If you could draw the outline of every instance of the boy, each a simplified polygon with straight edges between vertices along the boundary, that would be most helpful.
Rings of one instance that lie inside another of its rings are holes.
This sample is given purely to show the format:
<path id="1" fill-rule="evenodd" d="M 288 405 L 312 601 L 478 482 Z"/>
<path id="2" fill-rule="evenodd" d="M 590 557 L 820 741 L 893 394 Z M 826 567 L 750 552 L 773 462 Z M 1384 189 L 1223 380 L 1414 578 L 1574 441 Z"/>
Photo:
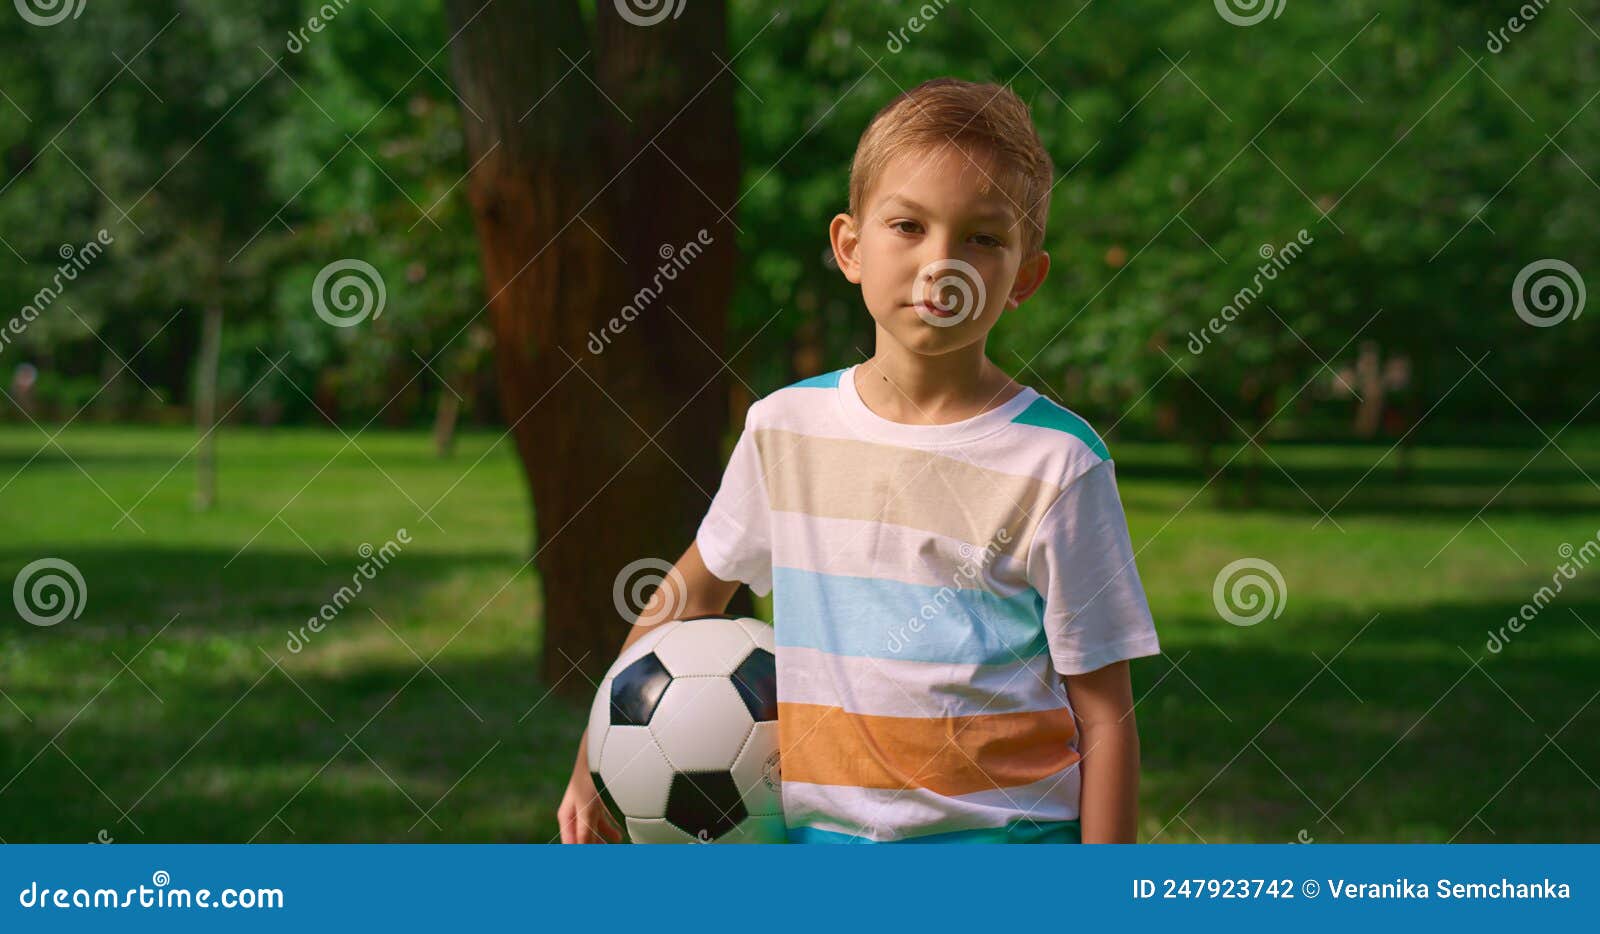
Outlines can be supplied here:
<path id="1" fill-rule="evenodd" d="M 850 178 L 849 210 L 831 223 L 833 254 L 876 322 L 876 353 L 864 363 L 796 383 L 755 402 L 698 535 L 623 645 L 665 619 L 721 613 L 741 580 L 774 600 L 783 806 L 789 837 L 794 842 L 1136 842 L 1139 755 L 1127 660 L 1161 651 L 1136 569 L 1107 449 L 1083 419 L 1008 377 L 984 355 L 988 331 L 1039 288 L 1050 264 L 1042 245 L 1053 171 L 1023 102 L 1002 87 L 938 78 L 899 96 L 875 116 L 858 143 Z M 620 831 L 597 803 L 582 744 L 560 815 L 563 842 L 620 840 Z"/>

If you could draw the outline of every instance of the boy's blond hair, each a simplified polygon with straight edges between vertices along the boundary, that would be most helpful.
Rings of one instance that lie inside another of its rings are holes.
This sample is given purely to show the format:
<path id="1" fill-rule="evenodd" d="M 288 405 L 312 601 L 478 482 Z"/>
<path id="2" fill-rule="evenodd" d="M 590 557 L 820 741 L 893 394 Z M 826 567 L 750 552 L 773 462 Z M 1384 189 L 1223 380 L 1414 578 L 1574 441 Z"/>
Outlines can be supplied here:
<path id="1" fill-rule="evenodd" d="M 1013 91 L 1000 85 L 968 82 L 951 77 L 930 80 L 897 96 L 874 116 L 859 140 L 852 162 L 849 187 L 849 213 L 860 220 L 870 192 L 892 159 L 906 152 L 956 144 L 971 157 L 986 155 L 994 160 L 982 189 L 987 192 L 989 179 L 999 186 L 1019 216 L 1025 258 L 1042 248 L 1053 178 L 1053 164 L 1038 135 L 1027 106 Z"/>

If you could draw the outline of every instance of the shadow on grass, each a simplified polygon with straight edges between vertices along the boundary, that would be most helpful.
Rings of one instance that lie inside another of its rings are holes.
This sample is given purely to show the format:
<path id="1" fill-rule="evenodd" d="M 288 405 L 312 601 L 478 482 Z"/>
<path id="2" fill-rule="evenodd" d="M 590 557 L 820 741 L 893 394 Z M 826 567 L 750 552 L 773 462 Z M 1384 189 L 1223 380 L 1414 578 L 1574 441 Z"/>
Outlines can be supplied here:
<path id="1" fill-rule="evenodd" d="M 481 596 L 521 563 L 503 552 L 467 551 L 443 554 L 409 547 L 391 560 L 297 656 L 285 641 L 352 579 L 358 560 L 291 552 L 189 548 L 39 548 L 0 551 L 0 574 L 9 579 L 41 553 L 71 560 L 84 578 L 88 596 L 82 616 L 44 629 L 13 620 L 0 633 L 0 839 L 86 842 L 106 834 L 120 841 L 352 840 L 532 840 L 553 821 L 584 713 L 540 685 L 537 627 L 529 620 L 508 636 L 504 612 L 473 618 L 479 604 L 434 613 L 417 607 L 439 585 L 448 601 L 453 579 L 466 569 L 488 577 L 461 586 Z M 428 670 L 414 652 L 426 660 L 440 643 L 446 646 Z M 411 826 L 443 797 L 431 820 Z"/>
<path id="2" fill-rule="evenodd" d="M 1134 663 L 1143 763 L 1143 836 L 1161 841 L 1262 842 L 1591 842 L 1600 837 L 1599 749 L 1589 739 L 1600 724 L 1595 675 L 1600 639 L 1581 622 L 1600 619 L 1600 599 L 1553 605 L 1491 653 L 1486 643 L 1517 607 L 1491 602 L 1380 612 L 1373 621 L 1332 614 L 1289 621 L 1289 616 L 1238 631 L 1212 616 L 1178 620 L 1175 631 L 1200 638 L 1164 637 L 1165 656 Z"/>
<path id="3" fill-rule="evenodd" d="M 450 644 L 427 669 L 413 657 L 353 655 L 307 667 L 274 642 L 282 623 L 247 624 L 225 612 L 180 620 L 139 663 L 126 673 L 106 658 L 106 641 L 126 659 L 143 643 L 159 614 L 125 608 L 110 622 L 88 613 L 70 632 L 102 643 L 45 656 L 60 630 L 5 635 L 6 668 L 29 676 L 15 697 L 32 719 L 0 709 L 0 836 L 11 842 L 90 841 L 104 834 L 120 842 L 547 841 L 587 710 L 540 683 L 536 645 L 466 639 Z M 1133 664 L 1143 756 L 1143 836 L 1161 841 L 1591 841 L 1600 836 L 1595 776 L 1600 776 L 1600 749 L 1587 740 L 1600 724 L 1594 676 L 1600 641 L 1580 620 L 1600 620 L 1600 601 L 1570 592 L 1492 654 L 1484 642 L 1516 608 L 1499 602 L 1444 603 L 1359 617 L 1340 609 L 1299 610 L 1253 627 L 1237 629 L 1201 612 L 1162 622 L 1165 655 Z M 93 599 L 180 599 L 164 591 L 188 581 L 252 576 L 258 592 L 325 584 L 329 572 L 309 556 L 257 555 L 220 573 L 221 553 L 186 551 L 168 555 L 173 566 L 124 584 L 104 583 Z M 402 605 L 427 581 L 477 557 L 418 554 L 380 578 L 384 603 Z M 86 578 L 103 581 L 135 558 L 124 551 L 80 553 Z"/>
<path id="4" fill-rule="evenodd" d="M 1209 473 L 1196 462 L 1140 460 L 1137 456 L 1118 462 L 1119 481 L 1158 481 L 1194 485 L 1211 484 L 1205 495 L 1219 505 L 1251 512 L 1320 515 L 1322 510 L 1333 510 L 1335 518 L 1358 515 L 1387 516 L 1475 516 L 1492 497 L 1494 510 L 1569 517 L 1576 508 L 1600 509 L 1600 493 L 1576 466 L 1548 455 L 1539 464 L 1527 465 L 1537 447 L 1524 451 L 1504 451 L 1476 463 L 1419 466 L 1400 476 L 1395 469 L 1393 455 L 1369 471 L 1370 464 L 1304 463 L 1281 451 L 1274 453 L 1277 464 L 1264 460 L 1253 469 L 1241 459 L 1224 467 L 1220 461 Z M 1600 465 L 1585 466 L 1590 477 L 1600 475 Z M 1374 463 L 1383 451 L 1369 452 Z"/>
<path id="5" fill-rule="evenodd" d="M 178 454 L 130 451 L 123 453 L 71 451 L 69 456 L 49 441 L 48 436 L 40 433 L 31 449 L 27 444 L 14 447 L 0 448 L 0 484 L 21 470 L 51 467 L 75 473 L 78 466 L 97 476 L 101 473 L 94 468 L 119 468 L 126 467 L 153 468 L 161 472 L 172 466 Z"/>
<path id="6" fill-rule="evenodd" d="M 362 558 L 357 552 L 267 550 L 257 545 L 246 550 L 190 547 L 92 547 L 38 543 L 25 549 L 0 549 L 0 579 L 13 580 L 25 565 L 45 555 L 70 562 L 83 578 L 88 597 L 83 614 L 72 622 L 72 638 L 100 642 L 138 634 L 150 634 L 171 622 L 163 636 L 213 636 L 225 632 L 280 631 L 302 626 L 345 586 L 364 604 L 373 598 L 401 607 L 438 581 L 462 570 L 521 563 L 502 550 L 429 551 L 414 542 L 387 557 Z M 8 636 L 24 640 L 53 638 L 59 630 L 12 629 Z M 374 573 L 370 580 L 358 572 L 365 560 Z M 366 543 L 381 548 L 389 538 L 375 537 Z M 7 634 L 0 634 L 0 647 L 6 644 Z"/>
<path id="7" fill-rule="evenodd" d="M 555 832 L 555 813 L 587 711 L 550 693 L 535 679 L 536 657 L 532 652 L 489 659 L 436 660 L 428 671 L 418 663 L 360 667 L 337 675 L 290 673 L 257 654 L 259 674 L 249 679 L 206 680 L 201 673 L 177 683 L 151 681 L 160 702 L 125 675 L 50 747 L 53 730 L 30 730 L 7 743 L 5 782 L 42 746 L 45 751 L 0 798 L 5 838 L 11 841 L 91 841 L 104 829 L 121 842 L 191 842 L 436 841 L 547 842 Z"/>

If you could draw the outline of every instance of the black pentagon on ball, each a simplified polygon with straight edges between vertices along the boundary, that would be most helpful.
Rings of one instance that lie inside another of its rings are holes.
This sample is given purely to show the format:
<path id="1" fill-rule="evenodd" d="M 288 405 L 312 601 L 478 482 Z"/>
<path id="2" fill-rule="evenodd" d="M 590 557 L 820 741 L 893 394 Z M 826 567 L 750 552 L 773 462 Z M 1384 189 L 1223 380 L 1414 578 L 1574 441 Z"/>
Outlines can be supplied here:
<path id="1" fill-rule="evenodd" d="M 591 771 L 591 777 L 604 806 L 613 817 L 623 815 L 622 811 L 606 786 L 599 772 Z"/>
<path id="2" fill-rule="evenodd" d="M 730 831 L 746 818 L 747 814 L 742 798 L 731 774 L 726 771 L 684 772 L 675 774 L 670 787 L 665 815 L 669 822 L 681 830 L 704 841 L 713 841 Z"/>
<path id="3" fill-rule="evenodd" d="M 731 674 L 735 687 L 755 722 L 778 720 L 775 662 L 773 653 L 757 647 Z"/>
<path id="4" fill-rule="evenodd" d="M 651 652 L 626 667 L 614 677 L 611 690 L 610 711 L 610 724 L 615 725 L 647 726 L 662 697 L 672 680 L 671 676 L 659 659 Z"/>

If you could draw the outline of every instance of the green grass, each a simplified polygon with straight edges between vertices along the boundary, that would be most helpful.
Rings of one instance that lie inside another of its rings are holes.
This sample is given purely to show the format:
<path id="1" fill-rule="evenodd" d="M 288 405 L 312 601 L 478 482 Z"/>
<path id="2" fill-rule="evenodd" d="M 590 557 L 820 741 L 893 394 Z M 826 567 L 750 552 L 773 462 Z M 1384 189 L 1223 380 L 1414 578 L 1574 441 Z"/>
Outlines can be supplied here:
<path id="1" fill-rule="evenodd" d="M 539 594 L 526 558 L 530 511 L 513 452 L 491 432 L 464 436 L 453 459 L 437 460 L 424 433 L 368 431 L 350 448 L 335 431 L 228 429 L 220 443 L 221 500 L 210 514 L 192 512 L 188 430 L 75 425 L 35 458 L 46 438 L 29 425 L 0 427 L 0 517 L 10 533 L 0 548 L 0 585 L 37 557 L 64 557 L 83 573 L 89 595 L 81 618 L 39 629 L 7 613 L 0 646 L 0 839 L 22 841 L 550 841 L 555 810 L 586 711 L 538 680 Z M 1112 443 L 1140 566 L 1167 655 L 1133 664 L 1144 758 L 1140 836 L 1161 841 L 1574 841 L 1600 838 L 1599 704 L 1600 562 L 1586 569 L 1500 653 L 1487 653 L 1484 641 L 1554 573 L 1561 543 L 1578 546 L 1600 532 L 1600 492 L 1568 458 L 1600 478 L 1600 437 L 1571 434 L 1527 464 L 1544 439 L 1525 447 L 1420 449 L 1411 481 L 1396 481 L 1381 447 L 1276 445 L 1263 471 L 1259 505 L 1227 510 L 1175 446 Z M 1211 587 L 1223 565 L 1246 555 L 1272 561 L 1288 584 L 1284 614 L 1246 629 L 1220 620 Z M 405 527 L 414 541 L 299 653 L 285 643 L 355 573 L 362 543 L 380 546 Z M 1330 521 L 1317 519 L 1353 487 Z"/>

